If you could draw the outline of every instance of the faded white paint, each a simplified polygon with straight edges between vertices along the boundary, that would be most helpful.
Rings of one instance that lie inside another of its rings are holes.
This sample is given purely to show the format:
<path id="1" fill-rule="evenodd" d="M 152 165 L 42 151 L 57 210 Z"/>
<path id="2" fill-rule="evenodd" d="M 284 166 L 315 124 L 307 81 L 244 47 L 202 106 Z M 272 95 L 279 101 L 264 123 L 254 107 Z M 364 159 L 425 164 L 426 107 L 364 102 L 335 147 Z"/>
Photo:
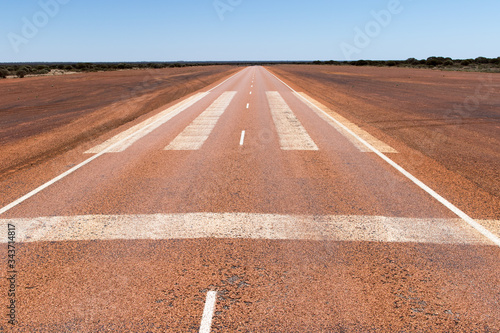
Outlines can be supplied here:
<path id="1" fill-rule="evenodd" d="M 459 219 L 419 218 L 408 218 L 373 216 L 358 216 L 330 215 L 324 216 L 239 213 L 190 213 L 186 214 L 122 215 L 97 215 L 8 219 L 0 220 L 0 230 L 7 230 L 7 223 L 15 224 L 17 242 L 64 241 L 148 239 L 152 240 L 175 239 L 227 238 L 286 240 L 321 240 L 344 241 L 400 242 L 464 244 L 492 244 L 476 230 Z M 0 242 L 7 243 L 6 233 Z M 496 221 L 497 226 L 500 221 Z"/>
<path id="2" fill-rule="evenodd" d="M 305 129 L 278 91 L 268 91 L 266 93 L 273 120 L 279 137 L 281 149 L 284 150 L 318 150 L 318 148 Z"/>
<path id="3" fill-rule="evenodd" d="M 236 93 L 234 90 L 229 92 L 225 92 L 217 99 L 176 137 L 164 150 L 199 150 L 208 138 L 218 121 L 229 105 Z"/>

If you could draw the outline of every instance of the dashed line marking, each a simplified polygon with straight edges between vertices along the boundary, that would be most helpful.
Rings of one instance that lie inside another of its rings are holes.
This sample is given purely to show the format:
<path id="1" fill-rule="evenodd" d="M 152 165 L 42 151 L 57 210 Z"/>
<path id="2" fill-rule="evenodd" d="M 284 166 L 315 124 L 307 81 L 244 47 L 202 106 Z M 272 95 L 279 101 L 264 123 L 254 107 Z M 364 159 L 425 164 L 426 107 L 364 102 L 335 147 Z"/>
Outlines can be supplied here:
<path id="1" fill-rule="evenodd" d="M 241 134 L 240 142 L 240 146 L 243 146 L 245 137 L 245 131 L 243 130 Z"/>
<path id="2" fill-rule="evenodd" d="M 248 103 L 247 102 L 246 109 L 249 109 L 250 104 Z"/>
<path id="3" fill-rule="evenodd" d="M 207 294 L 205 305 L 202 317 L 202 319 L 199 332 L 202 333 L 210 333 L 211 330 L 212 320 L 215 308 L 217 292 L 215 291 L 209 291 Z"/>
<path id="4" fill-rule="evenodd" d="M 176 137 L 164 150 L 199 150 L 208 138 L 218 121 L 229 105 L 236 93 L 234 90 L 230 92 L 225 92 L 216 100 Z"/>
<path id="5" fill-rule="evenodd" d="M 250 91 L 250 96 L 252 93 L 252 91 Z"/>

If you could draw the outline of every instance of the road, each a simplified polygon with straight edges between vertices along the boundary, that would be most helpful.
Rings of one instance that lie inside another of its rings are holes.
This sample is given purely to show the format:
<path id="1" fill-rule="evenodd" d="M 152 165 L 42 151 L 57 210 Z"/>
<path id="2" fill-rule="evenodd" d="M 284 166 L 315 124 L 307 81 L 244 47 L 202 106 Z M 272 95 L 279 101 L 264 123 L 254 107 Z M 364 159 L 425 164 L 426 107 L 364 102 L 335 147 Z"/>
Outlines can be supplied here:
<path id="1" fill-rule="evenodd" d="M 321 111 L 322 106 L 308 96 L 294 91 L 262 67 L 247 67 L 210 90 L 202 90 L 161 112 L 103 141 L 87 150 L 83 161 L 44 185 L 33 183 L 32 192 L 0 210 L 3 234 L 10 223 L 16 229 L 16 325 L 11 326 L 4 315 L 0 327 L 16 331 L 151 331 L 193 332 L 418 331 L 496 331 L 500 330 L 500 274 L 498 238 L 440 196 L 389 162 L 399 152 L 341 117 L 330 117 Z M 2 235 L 2 259 L 7 260 L 6 238 Z M 7 279 L 2 279 L 1 290 L 9 290 Z"/>

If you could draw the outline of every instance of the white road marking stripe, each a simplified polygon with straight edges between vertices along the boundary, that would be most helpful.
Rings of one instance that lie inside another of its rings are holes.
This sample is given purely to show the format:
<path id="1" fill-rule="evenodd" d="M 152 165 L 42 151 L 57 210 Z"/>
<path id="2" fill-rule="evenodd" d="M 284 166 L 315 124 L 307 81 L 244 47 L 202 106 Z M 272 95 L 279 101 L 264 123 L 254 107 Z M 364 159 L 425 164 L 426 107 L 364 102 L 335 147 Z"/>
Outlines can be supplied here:
<path id="1" fill-rule="evenodd" d="M 141 123 L 134 126 L 99 145 L 85 152 L 85 153 L 90 154 L 100 153 L 105 150 L 109 153 L 116 153 L 124 151 L 137 141 L 167 122 L 174 117 L 193 105 L 204 97 L 208 95 L 208 93 L 199 93 L 189 98 L 146 120 Z M 111 149 L 108 149 L 110 146 L 115 146 Z"/>
<path id="2" fill-rule="evenodd" d="M 3 214 L 13 208 L 30 198 L 44 190 L 60 180 L 73 173 L 82 167 L 88 164 L 106 153 L 130 138 L 136 134 L 132 132 L 130 135 L 124 138 L 120 141 L 115 143 L 108 147 L 104 150 L 98 153 L 79 164 L 47 182 L 23 196 L 0 209 L 0 215 Z M 215 87 L 207 91 L 208 93 L 234 77 L 244 70 L 243 69 L 230 77 Z M 149 126 L 153 126 L 156 124 L 153 122 Z M 161 119 L 157 120 L 160 121 Z M 146 126 L 145 129 L 148 127 Z"/>
<path id="3" fill-rule="evenodd" d="M 318 148 L 305 129 L 280 94 L 276 91 L 268 91 L 266 93 L 273 120 L 275 124 L 280 141 L 281 150 L 318 150 Z"/>
<path id="4" fill-rule="evenodd" d="M 474 228 L 495 244 L 500 247 L 500 238 L 495 235 L 464 212 L 430 188 L 403 168 L 389 158 L 366 141 L 357 135 L 351 130 L 334 118 L 327 114 L 322 110 L 316 107 L 321 112 L 322 112 L 339 126 L 355 137 L 364 145 L 403 175 L 442 204 L 468 224 Z M 268 71 L 271 75 L 281 82 L 293 92 L 296 92 L 284 82 Z"/>
<path id="5" fill-rule="evenodd" d="M 405 218 L 374 216 L 354 216 L 332 215 L 320 216 L 241 213 L 190 213 L 186 214 L 122 215 L 98 215 L 9 219 L 0 219 L 0 230 L 6 230 L 9 223 L 16 225 L 16 235 L 18 242 L 80 241 L 97 240 L 152 240 L 218 238 L 287 240 L 367 241 L 374 242 L 406 242 L 444 244 L 491 244 L 479 232 L 459 219 L 419 218 Z M 7 243 L 7 233 L 0 235 L 0 243 Z M 499 225 L 500 221 L 493 221 L 490 223 Z"/>
<path id="6" fill-rule="evenodd" d="M 245 135 L 245 131 L 242 131 L 240 141 L 240 145 L 241 147 L 244 143 Z"/>
<path id="7" fill-rule="evenodd" d="M 247 103 L 246 108 L 249 109 L 249 105 L 251 104 Z"/>
<path id="8" fill-rule="evenodd" d="M 215 291 L 209 291 L 207 294 L 205 305 L 202 317 L 202 319 L 199 332 L 202 333 L 210 333 L 211 330 L 212 320 L 215 308 L 217 292 Z"/>
<path id="9" fill-rule="evenodd" d="M 250 96 L 252 94 L 251 90 L 250 92 Z"/>
<path id="10" fill-rule="evenodd" d="M 327 118 L 326 114 L 332 115 L 330 116 L 344 125 L 378 150 L 383 153 L 398 153 L 397 151 L 385 143 L 377 139 L 348 120 L 306 94 L 294 92 L 294 94 L 314 111 L 314 112 L 338 131 L 352 143 L 362 152 L 373 152 L 360 142 L 348 132 L 338 125 L 328 117 Z M 317 112 L 319 108 L 324 112 Z"/>
<path id="11" fill-rule="evenodd" d="M 230 92 L 225 92 L 216 100 L 176 137 L 164 150 L 199 150 L 203 145 L 213 130 L 220 117 L 225 111 L 236 94 L 235 90 Z"/>

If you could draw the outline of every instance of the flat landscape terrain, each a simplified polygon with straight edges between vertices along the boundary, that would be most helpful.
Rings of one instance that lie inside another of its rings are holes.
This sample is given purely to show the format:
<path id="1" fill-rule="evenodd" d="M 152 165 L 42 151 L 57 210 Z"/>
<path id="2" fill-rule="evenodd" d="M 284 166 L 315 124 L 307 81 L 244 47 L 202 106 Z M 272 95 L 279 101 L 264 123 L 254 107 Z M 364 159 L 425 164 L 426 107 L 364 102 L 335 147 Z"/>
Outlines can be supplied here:
<path id="1" fill-rule="evenodd" d="M 436 182 L 436 186 L 478 218 L 500 219 L 500 75 L 494 74 L 415 69 L 342 66 L 281 65 L 269 68 L 298 91 L 304 91 L 361 127 L 398 147 L 401 155 L 392 157 L 410 171 L 415 172 L 429 184 Z"/>
<path id="2" fill-rule="evenodd" d="M 179 98 L 187 95 L 209 84 L 234 71 L 235 67 L 225 66 L 210 66 L 208 67 L 191 67 L 154 70 L 135 70 L 54 76 L 35 77 L 22 79 L 0 80 L 0 154 L 2 158 L 0 162 L 0 178 L 12 172 L 46 160 L 131 121 Z"/>
<path id="3" fill-rule="evenodd" d="M 492 332 L 500 331 L 500 180 L 499 75 L 388 68 L 278 65 L 272 66 L 187 68 L 161 71 L 165 85 L 142 87 L 150 80 L 137 71 L 0 81 L 2 89 L 18 92 L 0 100 L 3 166 L 0 182 L 0 256 L 2 260 L 0 292 L 16 291 L 14 296 L 0 300 L 2 308 L 15 302 L 15 325 L 10 324 L 6 315 L 0 319 L 0 331 L 29 332 Z M 60 82 L 72 82 L 72 88 L 61 88 L 40 104 L 35 93 L 23 102 L 16 100 L 29 85 L 56 88 Z M 14 239 L 14 267 L 8 266 L 8 241 Z"/>

